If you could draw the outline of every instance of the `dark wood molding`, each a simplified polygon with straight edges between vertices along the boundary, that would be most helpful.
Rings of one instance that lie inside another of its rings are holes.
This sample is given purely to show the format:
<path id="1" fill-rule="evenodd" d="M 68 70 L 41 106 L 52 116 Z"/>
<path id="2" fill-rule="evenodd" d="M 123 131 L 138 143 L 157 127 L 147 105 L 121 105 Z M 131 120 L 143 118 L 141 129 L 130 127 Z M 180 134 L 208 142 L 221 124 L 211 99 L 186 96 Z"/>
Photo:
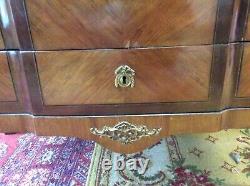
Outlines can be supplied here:
<path id="1" fill-rule="evenodd" d="M 4 11 L 6 15 L 3 17 L 1 17 L 2 21 L 2 32 L 4 39 L 6 49 L 13 49 L 28 50 L 32 50 L 33 48 L 32 40 L 31 38 L 28 21 L 25 8 L 25 4 L 24 0 L 3 0 L 1 4 L 0 5 L 1 10 L 5 10 Z"/>
<path id="2" fill-rule="evenodd" d="M 216 22 L 215 30 L 214 35 L 214 44 L 225 44 L 229 43 L 230 34 L 231 30 L 231 26 L 233 17 L 234 4 L 234 0 L 219 0 L 218 2 L 218 6 Z"/>
<path id="3" fill-rule="evenodd" d="M 242 62 L 243 60 L 245 47 L 243 47 L 249 43 L 244 42 L 246 43 L 243 43 L 237 44 L 236 49 L 237 47 L 238 52 L 234 53 L 236 54 L 236 59 L 234 59 L 235 63 L 234 71 L 235 71 L 234 75 L 232 76 L 236 77 L 234 79 L 233 93 L 232 98 L 231 107 L 235 108 L 240 107 L 246 108 L 250 107 L 250 97 L 241 97 L 237 96 L 238 88 L 240 81 L 241 72 L 242 68 Z"/>
<path id="4" fill-rule="evenodd" d="M 250 14 L 250 0 L 241 0 L 245 2 L 245 6 L 246 6 L 244 9 L 246 8 L 248 10 L 240 10 L 244 12 L 245 11 L 246 16 L 245 17 L 245 22 L 244 26 L 243 35 L 242 34 L 243 40 L 241 41 L 249 41 L 249 24 L 250 18 L 249 20 Z"/>
<path id="5" fill-rule="evenodd" d="M 234 10 L 232 22 L 231 31 L 230 42 L 237 42 L 244 41 L 245 31 L 246 33 L 247 22 L 248 18 L 249 8 L 250 1 L 248 0 L 235 0 L 234 6 Z"/>
<path id="6" fill-rule="evenodd" d="M 235 102 L 237 102 L 237 95 L 238 89 L 240 78 L 241 68 L 244 52 L 244 43 L 238 43 L 234 45 L 233 49 L 234 51 L 232 55 L 234 55 L 233 62 L 234 62 L 233 73 L 232 75 L 233 79 L 232 84 L 233 82 L 232 88 L 233 90 L 231 91 L 232 95 L 232 105 Z"/>
<path id="7" fill-rule="evenodd" d="M 227 108 L 231 107 L 236 104 L 238 104 L 238 106 L 243 106 L 238 103 L 240 102 L 237 103 L 236 99 L 235 99 L 237 91 L 239 78 L 240 74 L 241 63 L 243 54 L 244 46 L 244 44 L 240 43 L 234 43 L 229 46 L 228 64 L 227 63 L 226 70 L 225 79 L 223 89 L 223 101 L 222 108 Z"/>
<path id="8" fill-rule="evenodd" d="M 228 62 L 229 49 L 229 45 L 214 45 L 213 57 L 213 61 L 211 70 L 210 87 L 210 91 L 209 93 L 210 97 L 210 101 L 211 103 L 216 109 L 217 110 L 221 109 L 221 105 L 223 97 L 223 84 L 225 80 L 226 67 Z"/>
<path id="9" fill-rule="evenodd" d="M 29 97 L 30 107 L 30 111 L 33 113 L 37 113 L 41 112 L 42 108 L 42 97 L 39 85 L 39 81 L 36 64 L 35 60 L 35 56 L 33 52 L 22 52 L 21 50 L 20 54 L 23 67 L 23 73 L 25 77 L 25 80 L 27 84 L 27 92 Z"/>

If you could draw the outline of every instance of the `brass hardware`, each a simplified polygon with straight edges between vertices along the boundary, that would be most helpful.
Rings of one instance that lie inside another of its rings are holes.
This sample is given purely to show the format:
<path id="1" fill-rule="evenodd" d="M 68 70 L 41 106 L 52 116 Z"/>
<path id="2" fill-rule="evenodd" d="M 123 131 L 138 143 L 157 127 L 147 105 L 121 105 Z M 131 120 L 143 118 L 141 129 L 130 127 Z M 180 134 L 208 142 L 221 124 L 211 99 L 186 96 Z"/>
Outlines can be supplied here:
<path id="1" fill-rule="evenodd" d="M 116 78 L 115 79 L 115 87 L 121 87 L 123 88 L 128 87 L 132 87 L 130 88 L 134 87 L 135 82 L 134 78 L 135 74 L 135 71 L 133 69 L 126 65 L 121 65 L 123 66 L 119 66 L 115 71 Z"/>
<path id="2" fill-rule="evenodd" d="M 104 126 L 103 129 L 91 128 L 90 131 L 95 135 L 97 135 L 101 137 L 107 137 L 115 141 L 117 141 L 123 144 L 131 144 L 136 141 L 142 138 L 143 137 L 147 137 L 160 134 L 161 128 L 148 129 L 147 127 L 143 125 L 139 126 L 134 125 L 126 121 L 121 121 L 123 122 L 120 122 L 113 127 Z"/>

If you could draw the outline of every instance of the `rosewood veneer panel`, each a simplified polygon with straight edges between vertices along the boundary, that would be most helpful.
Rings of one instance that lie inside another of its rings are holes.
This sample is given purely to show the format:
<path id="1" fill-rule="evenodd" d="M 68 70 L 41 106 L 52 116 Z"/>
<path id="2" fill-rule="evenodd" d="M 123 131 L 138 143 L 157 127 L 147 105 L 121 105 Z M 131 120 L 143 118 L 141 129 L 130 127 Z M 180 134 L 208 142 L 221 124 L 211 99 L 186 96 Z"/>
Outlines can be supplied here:
<path id="1" fill-rule="evenodd" d="M 9 67 L 7 57 L 5 52 L 1 52 L 0 55 L 0 102 L 3 101 L 16 101 L 16 97 L 13 83 L 12 78 L 11 76 Z"/>
<path id="2" fill-rule="evenodd" d="M 149 46 L 193 45 L 198 44 L 212 44 L 213 40 L 218 0 L 193 0 L 189 1 L 185 0 L 148 0 L 146 3 L 145 0 L 74 0 L 69 1 L 61 0 L 26 0 L 28 15 L 30 22 L 30 26 L 35 48 L 40 50 L 63 49 L 100 48 L 123 48 Z"/>
<path id="3" fill-rule="evenodd" d="M 137 103 L 166 102 L 189 101 L 207 101 L 208 97 L 210 74 L 210 68 L 212 60 L 212 46 L 201 46 L 197 47 L 183 47 L 169 48 L 147 49 L 115 50 L 77 51 L 70 51 L 36 52 L 36 56 L 41 86 L 45 105 L 66 105 L 91 104 Z M 119 66 L 124 64 L 128 65 L 136 72 L 135 79 L 135 88 L 116 88 L 114 85 L 115 76 L 114 72 Z"/>

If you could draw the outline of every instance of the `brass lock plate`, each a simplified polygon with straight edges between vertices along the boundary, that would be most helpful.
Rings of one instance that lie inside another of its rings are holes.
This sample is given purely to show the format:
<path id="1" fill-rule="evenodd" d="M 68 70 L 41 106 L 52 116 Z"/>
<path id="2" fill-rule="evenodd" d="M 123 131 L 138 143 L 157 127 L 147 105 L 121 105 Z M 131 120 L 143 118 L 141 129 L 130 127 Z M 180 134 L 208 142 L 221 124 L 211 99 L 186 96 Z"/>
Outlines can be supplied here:
<path id="1" fill-rule="evenodd" d="M 135 82 L 134 75 L 135 77 L 135 72 L 132 68 L 127 65 L 122 65 L 118 67 L 115 71 L 115 76 L 116 74 L 115 81 L 115 87 L 123 87 L 121 88 L 132 87 L 130 88 L 134 87 Z"/>

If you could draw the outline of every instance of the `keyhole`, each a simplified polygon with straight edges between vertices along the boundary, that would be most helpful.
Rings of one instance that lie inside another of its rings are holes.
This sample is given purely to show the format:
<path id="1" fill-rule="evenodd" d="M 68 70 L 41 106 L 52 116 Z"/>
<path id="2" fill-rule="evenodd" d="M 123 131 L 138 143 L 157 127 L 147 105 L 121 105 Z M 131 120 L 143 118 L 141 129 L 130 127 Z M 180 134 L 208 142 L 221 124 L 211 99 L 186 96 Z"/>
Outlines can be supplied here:
<path id="1" fill-rule="evenodd" d="M 125 76 L 123 76 L 122 81 L 125 86 L 127 82 L 127 77 Z"/>

